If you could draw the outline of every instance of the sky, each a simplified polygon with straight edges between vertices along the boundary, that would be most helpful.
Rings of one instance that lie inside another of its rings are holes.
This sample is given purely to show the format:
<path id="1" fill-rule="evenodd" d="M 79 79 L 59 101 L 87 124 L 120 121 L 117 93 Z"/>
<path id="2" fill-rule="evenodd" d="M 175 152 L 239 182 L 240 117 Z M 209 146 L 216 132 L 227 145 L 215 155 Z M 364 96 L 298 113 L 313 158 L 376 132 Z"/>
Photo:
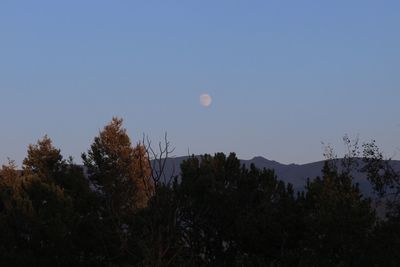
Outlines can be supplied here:
<path id="1" fill-rule="evenodd" d="M 37 1 L 0 0 L 0 163 L 5 163 L 8 157 L 20 164 L 26 153 L 27 147 L 47 133 L 64 156 L 72 156 L 79 163 L 81 153 L 87 151 L 94 138 L 113 116 L 122 117 L 133 143 L 138 142 L 145 133 L 155 143 L 162 140 L 165 132 L 175 151 L 172 156 L 221 152 L 236 152 L 239 157 L 245 159 L 261 156 L 284 163 L 306 163 L 323 159 L 323 143 L 332 145 L 340 154 L 343 149 L 342 138 L 345 134 L 363 141 L 375 139 L 386 155 L 400 159 L 400 1 L 371 0 L 303 1 L 252 1 L 218 0 L 206 1 L 145 1 L 101 0 Z M 210 94 L 213 100 L 211 106 L 206 108 L 199 104 L 199 96 L 204 93 Z"/>

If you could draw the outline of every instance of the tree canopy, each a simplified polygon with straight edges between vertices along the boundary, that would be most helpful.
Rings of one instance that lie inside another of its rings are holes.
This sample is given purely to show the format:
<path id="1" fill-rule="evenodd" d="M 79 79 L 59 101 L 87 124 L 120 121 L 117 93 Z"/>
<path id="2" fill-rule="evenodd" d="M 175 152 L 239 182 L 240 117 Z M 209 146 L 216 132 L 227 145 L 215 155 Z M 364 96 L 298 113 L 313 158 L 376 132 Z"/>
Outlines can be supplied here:
<path id="1" fill-rule="evenodd" d="M 20 171 L 13 160 L 0 168 L 0 266 L 250 266 L 383 266 L 399 266 L 400 230 L 399 174 L 394 170 L 373 142 L 364 145 L 363 169 L 385 207 L 386 215 L 378 215 L 376 200 L 365 197 L 352 177 L 351 157 L 346 159 L 347 168 L 335 168 L 336 161 L 327 160 L 320 177 L 310 177 L 302 190 L 295 190 L 291 184 L 281 181 L 272 170 L 243 165 L 234 153 L 227 155 L 220 153 L 189 157 L 181 164 L 179 173 L 167 181 L 161 181 L 153 169 L 154 160 L 164 160 L 151 157 L 152 148 L 140 142 L 133 146 L 122 119 L 114 118 L 95 138 L 89 150 L 81 156 L 85 166 L 76 165 L 72 159 L 65 160 L 58 148 L 54 147 L 51 139 L 46 135 L 35 144 L 29 146 Z"/>

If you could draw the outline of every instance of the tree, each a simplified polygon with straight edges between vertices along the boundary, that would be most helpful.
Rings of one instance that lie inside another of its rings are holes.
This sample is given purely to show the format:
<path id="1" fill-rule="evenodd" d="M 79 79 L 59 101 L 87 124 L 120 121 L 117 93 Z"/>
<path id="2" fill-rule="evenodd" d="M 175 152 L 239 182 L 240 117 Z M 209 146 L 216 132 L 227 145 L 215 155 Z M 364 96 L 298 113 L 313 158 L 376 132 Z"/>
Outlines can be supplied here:
<path id="1" fill-rule="evenodd" d="M 153 189 L 152 183 L 150 179 L 150 166 L 144 148 L 140 144 L 134 148 L 126 131 L 122 126 L 124 120 L 114 117 L 111 122 L 106 126 L 95 139 L 88 153 L 82 155 L 84 163 L 88 170 L 89 178 L 104 194 L 113 212 L 118 213 L 129 213 L 146 206 L 149 199 L 148 195 Z"/>
<path id="2" fill-rule="evenodd" d="M 354 185 L 351 175 L 346 171 L 344 173 L 338 174 L 336 170 L 331 169 L 329 162 L 325 162 L 322 178 L 318 177 L 313 181 L 308 181 L 305 194 L 304 205 L 306 214 L 305 221 L 307 227 L 305 237 L 302 244 L 304 251 L 303 255 L 300 260 L 301 266 L 349 266 L 360 265 L 365 257 L 365 249 L 369 234 L 373 228 L 375 220 L 375 213 L 371 206 L 371 200 L 363 197 L 357 185 Z"/>
<path id="3" fill-rule="evenodd" d="M 225 154 L 219 153 L 213 156 L 209 155 L 205 155 L 198 158 L 194 156 L 183 162 L 181 166 L 181 183 L 178 190 L 179 198 L 182 205 L 183 221 L 184 225 L 183 230 L 188 253 L 187 258 L 187 262 L 192 265 L 201 266 L 208 266 L 215 265 L 224 266 L 232 264 L 235 259 L 235 253 L 236 247 L 232 238 L 235 228 L 235 207 L 231 193 L 236 184 L 236 180 L 240 175 L 240 164 L 233 153 L 227 160 Z"/>
<path id="4" fill-rule="evenodd" d="M 175 188 L 160 183 L 156 188 L 155 194 L 149 202 L 149 205 L 135 216 L 135 223 L 133 228 L 135 239 L 133 240 L 133 246 L 137 247 L 140 252 L 140 258 L 138 262 L 143 266 L 181 266 L 187 264 L 184 260 L 188 258 L 183 257 L 185 245 L 182 233 L 184 232 L 181 216 L 181 206 L 178 200 Z"/>
<path id="5" fill-rule="evenodd" d="M 27 222 L 32 232 L 29 238 L 28 248 L 34 253 L 34 259 L 31 259 L 34 265 L 47 266 L 55 265 L 60 266 L 67 266 L 74 263 L 75 258 L 71 250 L 72 246 L 71 241 L 74 219 L 73 201 L 69 196 L 65 194 L 62 188 L 52 183 L 45 183 L 40 177 L 33 175 L 25 176 L 22 186 L 24 191 L 28 197 L 33 209 L 33 221 Z"/>
<path id="6" fill-rule="evenodd" d="M 22 187 L 22 179 L 20 174 L 17 170 L 14 161 L 9 161 L 8 165 L 3 165 L 0 171 L 0 240 L 3 240 L 0 244 L 0 265 L 5 266 L 18 265 L 22 266 L 27 265 L 34 255 L 29 248 L 29 242 L 32 236 L 33 230 L 31 226 L 34 219 L 34 212 L 32 204 Z"/>
<path id="7" fill-rule="evenodd" d="M 97 251 L 95 233 L 90 227 L 96 224 L 96 216 L 93 216 L 94 199 L 86 179 L 81 168 L 70 161 L 66 162 L 61 155 L 60 150 L 53 147 L 51 139 L 46 136 L 34 145 L 29 145 L 27 157 L 23 160 L 23 172 L 17 171 L 15 164 L 11 163 L 1 169 L 0 190 L 4 209 L 0 216 L 3 233 L 7 234 L 6 242 L 2 248 L 7 252 L 0 255 L 8 255 L 3 261 L 6 266 L 16 262 L 18 266 L 34 265 L 43 266 L 67 266 L 79 264 L 97 263 L 96 259 L 100 253 L 94 255 Z"/>
<path id="8" fill-rule="evenodd" d="M 89 179 L 95 188 L 100 202 L 98 211 L 98 215 L 101 222 L 98 230 L 103 237 L 106 261 L 125 262 L 137 257 L 135 253 L 129 246 L 129 241 L 132 237 L 132 225 L 135 214 L 147 206 L 150 198 L 154 193 L 154 186 L 150 178 L 151 171 L 149 159 L 147 157 L 145 148 L 140 144 L 135 147 L 132 146 L 130 139 L 125 128 L 123 128 L 123 120 L 114 117 L 111 122 L 107 125 L 94 140 L 88 153 L 81 155 L 88 172 Z"/>
<path id="9" fill-rule="evenodd" d="M 296 214 L 295 209 L 296 205 L 292 187 L 278 180 L 276 176 L 272 170 L 259 170 L 253 165 L 248 169 L 241 165 L 235 154 L 226 156 L 222 153 L 218 153 L 213 156 L 207 155 L 199 157 L 192 157 L 182 163 L 182 181 L 178 188 L 179 198 L 182 204 L 183 222 L 183 234 L 187 250 L 187 262 L 193 265 L 202 266 L 263 266 L 277 264 L 285 264 L 290 262 L 291 254 L 296 245 L 293 239 L 296 230 L 296 222 L 293 218 Z"/>
<path id="10" fill-rule="evenodd" d="M 72 200 L 66 196 L 61 188 L 51 181 L 44 169 L 37 173 L 29 172 L 22 175 L 16 170 L 16 166 L 12 162 L 7 166 L 3 166 L 0 174 L 1 178 L 0 190 L 2 197 L 3 209 L 0 220 L 2 235 L 6 235 L 7 242 L 2 244 L 2 248 L 5 252 L 1 260 L 5 265 L 16 264 L 20 266 L 34 265 L 47 266 L 52 265 L 65 266 L 69 264 L 73 258 L 70 254 L 69 246 L 71 224 L 73 217 Z M 37 174 L 46 175 L 45 179 Z M 33 156 L 31 160 L 38 160 Z"/>
<path id="11" fill-rule="evenodd" d="M 52 141 L 46 134 L 41 141 L 40 139 L 35 145 L 29 145 L 27 153 L 27 157 L 23 161 L 23 170 L 28 174 L 34 174 L 42 179 L 47 180 L 53 175 L 61 171 L 64 166 L 65 168 L 65 163 L 59 149 L 57 149 L 52 145 Z"/>
<path id="12" fill-rule="evenodd" d="M 343 170 L 342 177 L 346 177 L 351 176 L 351 173 L 355 171 L 366 174 L 367 178 L 371 184 L 375 194 L 375 198 L 373 204 L 378 215 L 374 218 L 376 222 L 370 230 L 364 233 L 367 241 L 364 249 L 363 256 L 359 262 L 361 266 L 399 266 L 400 262 L 400 257 L 398 257 L 398 252 L 400 248 L 400 235 L 397 234 L 400 228 L 400 203 L 399 199 L 400 193 L 400 174 L 398 171 L 398 165 L 389 158 L 385 158 L 383 154 L 374 140 L 364 143 L 361 150 L 358 144 L 358 140 L 352 143 L 346 135 L 343 139 L 347 148 L 347 153 L 342 163 Z"/>
<path id="13" fill-rule="evenodd" d="M 363 145 L 363 160 L 365 164 L 362 170 L 366 173 L 379 199 L 378 204 L 378 208 L 385 211 L 385 215 L 379 218 L 378 222 L 371 236 L 368 248 L 366 255 L 368 255 L 367 259 L 370 264 L 376 266 L 380 265 L 385 266 L 400 266 L 400 258 L 398 252 L 400 248 L 400 174 L 398 170 L 399 166 L 394 163 L 390 158 L 385 158 L 374 140 Z"/>

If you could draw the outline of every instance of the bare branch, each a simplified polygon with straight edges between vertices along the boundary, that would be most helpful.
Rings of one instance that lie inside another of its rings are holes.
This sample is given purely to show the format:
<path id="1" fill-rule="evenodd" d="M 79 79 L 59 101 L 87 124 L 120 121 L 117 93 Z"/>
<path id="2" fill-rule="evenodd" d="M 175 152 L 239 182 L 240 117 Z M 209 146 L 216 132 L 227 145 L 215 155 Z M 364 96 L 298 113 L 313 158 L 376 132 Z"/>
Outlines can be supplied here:
<path id="1" fill-rule="evenodd" d="M 170 155 L 175 151 L 175 148 L 171 148 L 170 141 L 169 143 L 167 133 L 165 133 L 163 142 L 159 141 L 157 151 L 153 148 L 152 143 L 149 137 L 145 135 L 143 137 L 143 144 L 148 158 L 150 162 L 151 170 L 151 178 L 153 181 L 155 187 L 157 188 L 161 182 L 168 186 L 170 186 L 173 179 L 175 175 L 175 168 L 173 168 L 173 173 L 167 177 L 168 174 L 166 172 L 167 161 L 170 159 Z"/>

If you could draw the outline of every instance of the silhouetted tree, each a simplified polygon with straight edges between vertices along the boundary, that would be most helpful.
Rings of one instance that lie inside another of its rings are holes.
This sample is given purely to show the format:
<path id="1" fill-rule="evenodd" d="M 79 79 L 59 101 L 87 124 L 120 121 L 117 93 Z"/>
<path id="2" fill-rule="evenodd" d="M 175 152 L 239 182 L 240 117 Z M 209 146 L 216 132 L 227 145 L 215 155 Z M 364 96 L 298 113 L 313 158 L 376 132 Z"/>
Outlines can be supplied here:
<path id="1" fill-rule="evenodd" d="M 363 169 L 367 174 L 379 199 L 378 204 L 378 208 L 385 210 L 385 216 L 380 218 L 371 237 L 366 255 L 369 263 L 374 266 L 400 266 L 400 258 L 398 252 L 400 249 L 400 179 L 400 173 L 395 168 L 394 164 L 390 158 L 385 158 L 374 140 L 363 145 L 363 158 L 365 165 Z"/>
<path id="2" fill-rule="evenodd" d="M 6 185 L 10 202 L 5 213 L 8 223 L 5 224 L 11 226 L 10 234 L 14 236 L 16 241 L 15 248 L 23 257 L 15 257 L 14 259 L 19 265 L 44 266 L 54 265 L 63 266 L 70 262 L 71 257 L 70 244 L 70 240 L 73 216 L 73 210 L 72 199 L 64 193 L 63 189 L 54 182 L 54 173 L 59 172 L 63 163 L 62 157 L 57 149 L 54 149 L 51 144 L 51 140 L 47 136 L 42 140 L 38 141 L 38 144 L 29 146 L 27 158 L 24 161 L 24 172 L 22 176 L 16 169 L 13 164 L 3 167 L 2 173 L 3 179 Z"/>
<path id="3" fill-rule="evenodd" d="M 35 145 L 29 145 L 27 153 L 27 157 L 23 161 L 23 169 L 25 173 L 31 175 L 35 175 L 41 179 L 48 179 L 53 178 L 54 180 L 54 175 L 61 171 L 65 167 L 65 163 L 59 149 L 57 149 L 52 145 L 52 141 L 46 134 L 41 141 L 40 139 Z M 56 181 L 52 180 L 51 183 Z"/>
<path id="4" fill-rule="evenodd" d="M 82 155 L 83 160 L 88 172 L 89 179 L 96 189 L 100 202 L 98 215 L 101 220 L 99 231 L 103 237 L 103 243 L 105 250 L 105 256 L 108 261 L 125 262 L 137 257 L 136 252 L 129 247 L 129 241 L 132 237 L 132 225 L 133 216 L 140 210 L 146 207 L 154 189 L 150 176 L 150 164 L 145 151 L 142 145 L 132 146 L 130 139 L 122 125 L 122 119 L 117 118 L 113 118 L 110 124 L 106 125 L 95 140 L 87 154 Z"/>
<path id="5" fill-rule="evenodd" d="M 14 162 L 10 161 L 8 165 L 3 165 L 0 171 L 0 241 L 0 265 L 5 266 L 18 265 L 23 266 L 28 264 L 35 256 L 31 248 L 30 240 L 32 239 L 34 231 L 33 226 L 35 218 L 34 212 L 32 204 L 27 195 L 24 191 L 22 185 L 23 180 L 17 170 Z"/>
<path id="6" fill-rule="evenodd" d="M 296 202 L 291 184 L 287 186 L 279 181 L 272 170 L 259 170 L 253 165 L 249 170 L 241 165 L 235 154 L 230 154 L 227 158 L 223 153 L 218 153 L 213 157 L 207 154 L 199 158 L 193 157 L 182 164 L 182 181 L 179 188 L 179 192 L 183 210 L 184 234 L 190 262 L 195 265 L 214 266 L 263 266 L 273 264 L 282 264 L 290 261 L 289 258 L 296 246 L 294 239 L 296 228 L 295 223 L 289 219 L 296 214 Z"/>
<path id="7" fill-rule="evenodd" d="M 305 205 L 306 216 L 305 220 L 307 228 L 304 243 L 302 244 L 304 251 L 300 262 L 302 266 L 359 266 L 363 262 L 365 249 L 369 233 L 372 231 L 375 220 L 375 214 L 372 208 L 370 199 L 364 198 L 357 185 L 353 184 L 351 175 L 347 172 L 339 174 L 336 170 L 332 170 L 328 162 L 325 162 L 322 179 L 318 177 L 313 181 L 308 181 L 306 188 L 305 199 L 304 205 Z"/>
<path id="8" fill-rule="evenodd" d="M 160 143 L 158 151 L 154 151 L 149 140 L 133 146 L 120 118 L 114 118 L 95 138 L 87 154 L 83 154 L 84 168 L 74 163 L 72 159 L 65 160 L 58 149 L 54 147 L 50 138 L 46 136 L 34 145 L 30 145 L 20 171 L 12 160 L 0 169 L 0 266 L 232 266 L 399 266 L 400 233 L 400 175 L 389 161 L 385 159 L 374 142 L 364 144 L 364 167 L 360 165 L 358 141 L 352 142 L 346 135 L 344 141 L 348 150 L 344 160 L 337 160 L 331 147 L 326 150 L 327 159 L 321 177 L 309 179 L 303 191 L 295 192 L 292 185 L 279 180 L 273 170 L 259 169 L 255 165 L 243 166 L 234 153 L 197 156 L 190 157 L 182 163 L 180 176 L 166 177 L 166 159 L 171 151 L 167 139 L 164 148 Z M 351 175 L 361 167 L 367 175 L 386 210 L 386 216 L 377 217 L 370 199 L 363 196 Z"/>

